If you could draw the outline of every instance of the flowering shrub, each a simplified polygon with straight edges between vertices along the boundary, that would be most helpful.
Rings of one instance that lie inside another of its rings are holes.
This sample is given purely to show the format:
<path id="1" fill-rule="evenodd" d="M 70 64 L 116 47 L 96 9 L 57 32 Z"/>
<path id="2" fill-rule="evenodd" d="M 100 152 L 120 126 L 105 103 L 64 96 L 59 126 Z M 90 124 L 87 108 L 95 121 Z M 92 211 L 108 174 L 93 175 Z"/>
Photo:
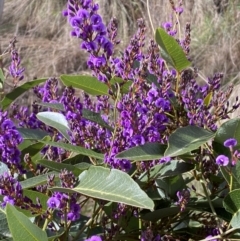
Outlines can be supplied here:
<path id="1" fill-rule="evenodd" d="M 222 74 L 218 73 L 208 79 L 206 84 L 200 85 L 197 81 L 197 70 L 190 68 L 191 63 L 188 57 L 191 42 L 190 25 L 186 25 L 184 38 L 177 28 L 183 8 L 170 1 L 175 18 L 172 22 L 163 23 L 163 28 L 158 28 L 155 33 L 155 40 L 145 43 L 146 26 L 141 18 L 138 22 L 138 29 L 128 46 L 121 54 L 117 56 L 115 47 L 120 43 L 117 36 L 117 22 L 114 18 L 107 27 L 98 13 L 99 6 L 91 0 L 69 0 L 66 9 L 63 13 L 72 27 L 72 36 L 80 39 L 82 49 L 90 54 L 87 63 L 93 76 L 63 75 L 58 78 L 39 79 L 16 87 L 1 99 L 0 128 L 1 174 L 0 178 L 1 212 L 1 234 L 3 238 L 20 241 L 27 240 L 86 240 L 90 241 L 113 240 L 215 240 L 239 238 L 239 218 L 240 172 L 239 165 L 240 119 L 231 119 L 220 126 L 221 120 L 228 119 L 228 115 L 239 107 L 238 100 L 232 107 L 227 103 L 233 87 L 224 92 L 221 89 Z M 15 40 L 10 43 L 9 51 L 12 57 L 12 62 L 9 70 L 15 85 L 23 79 L 24 68 L 20 67 L 20 59 L 15 47 Z M 33 89 L 36 99 L 31 107 L 19 106 L 15 99 L 29 89 Z M 1 71 L 0 76 L 2 83 L 5 77 Z M 65 86 L 63 91 L 60 87 L 60 82 Z M 82 96 L 76 90 L 82 90 Z"/>

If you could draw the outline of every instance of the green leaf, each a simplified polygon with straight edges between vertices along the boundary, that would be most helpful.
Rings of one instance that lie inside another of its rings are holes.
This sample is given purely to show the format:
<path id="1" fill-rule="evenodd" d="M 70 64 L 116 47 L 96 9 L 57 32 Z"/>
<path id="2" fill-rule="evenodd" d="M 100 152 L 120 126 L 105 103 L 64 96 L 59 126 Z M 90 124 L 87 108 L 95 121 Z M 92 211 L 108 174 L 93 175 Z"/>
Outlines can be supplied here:
<path id="1" fill-rule="evenodd" d="M 237 189 L 232 191 L 224 198 L 223 205 L 226 210 L 227 211 L 233 214 L 237 213 L 240 209 L 240 189 Z"/>
<path id="2" fill-rule="evenodd" d="M 46 184 L 47 182 L 47 177 L 50 175 L 55 175 L 55 180 L 59 179 L 58 178 L 58 172 L 50 172 L 45 174 L 44 174 L 30 178 L 29 178 L 25 180 L 20 182 L 21 185 L 23 189 L 27 189 L 40 185 Z"/>
<path id="3" fill-rule="evenodd" d="M 145 214 L 142 214 L 141 217 L 144 220 L 155 222 L 163 218 L 172 216 L 177 214 L 180 213 L 180 207 L 173 206 L 173 207 L 162 208 L 154 211 L 153 212 L 149 212 Z"/>
<path id="4" fill-rule="evenodd" d="M 70 142 L 71 142 L 70 136 L 69 136 L 68 132 L 70 132 L 69 124 L 68 123 L 64 115 L 60 113 L 47 111 L 45 112 L 40 112 L 37 114 L 37 118 L 41 121 L 47 125 L 52 127 L 56 129 Z"/>
<path id="5" fill-rule="evenodd" d="M 239 149 L 240 147 L 240 119 L 238 118 L 234 118 L 222 124 L 217 131 L 216 134 L 214 141 L 219 142 L 217 143 L 223 144 L 224 142 L 225 141 L 230 138 L 235 138 L 238 142 L 238 146 L 237 144 L 236 149 Z"/>
<path id="6" fill-rule="evenodd" d="M 2 68 L 0 68 L 0 83 L 3 84 L 5 80 L 5 78 L 4 74 L 2 70 Z"/>
<path id="7" fill-rule="evenodd" d="M 232 227 L 233 228 L 240 228 L 240 210 L 235 213 L 234 214 L 230 222 L 230 224 Z"/>
<path id="8" fill-rule="evenodd" d="M 134 147 L 119 153 L 115 156 L 118 159 L 125 159 L 135 161 L 142 161 L 155 160 L 160 158 L 164 156 L 164 152 L 166 149 L 166 145 L 164 145 L 157 143 L 146 143 L 143 145 Z"/>
<path id="9" fill-rule="evenodd" d="M 133 82 L 130 80 L 126 81 L 119 77 L 116 76 L 114 77 L 110 80 L 111 85 L 112 84 L 119 83 L 120 85 L 120 92 L 125 94 L 129 92 L 129 89 Z"/>
<path id="10" fill-rule="evenodd" d="M 40 106 L 41 106 L 49 108 L 56 110 L 63 111 L 65 110 L 63 104 L 59 103 L 50 103 L 40 102 L 35 103 Z"/>
<path id="11" fill-rule="evenodd" d="M 86 119 L 96 123 L 103 127 L 104 127 L 110 130 L 111 131 L 113 131 L 113 128 L 106 123 L 102 118 L 100 113 L 97 113 L 87 109 L 83 109 L 82 112 L 82 117 Z"/>
<path id="12" fill-rule="evenodd" d="M 33 142 L 31 140 L 25 139 L 24 138 L 23 142 L 22 142 L 18 145 L 18 149 L 21 151 L 26 148 L 33 144 Z"/>
<path id="13" fill-rule="evenodd" d="M 36 199 L 37 198 L 38 198 L 42 206 L 41 212 L 34 212 L 34 214 L 28 209 L 21 209 L 20 207 L 16 207 L 16 209 L 28 217 L 35 217 L 43 214 L 46 213 L 47 207 L 48 209 L 47 203 L 47 199 L 48 201 L 49 197 L 39 192 L 25 189 L 23 191 L 23 195 L 31 199 L 34 204 L 37 204 Z"/>
<path id="14" fill-rule="evenodd" d="M 0 175 L 3 175 L 4 173 L 9 171 L 9 170 L 8 166 L 4 163 L 0 161 Z"/>
<path id="15" fill-rule="evenodd" d="M 166 55 L 162 57 L 168 62 L 179 72 L 188 67 L 191 65 L 191 62 L 189 62 L 182 48 L 181 47 L 173 37 L 166 33 L 164 29 L 163 28 L 159 28 L 156 30 L 155 37 L 156 41 L 161 48 L 165 53 Z"/>
<path id="16" fill-rule="evenodd" d="M 182 174 L 191 170 L 194 169 L 195 165 L 189 163 L 183 162 L 179 160 L 171 160 L 170 162 L 156 165 L 150 169 L 150 172 L 146 172 L 139 177 L 142 183 L 143 182 L 147 181 L 148 179 L 152 179 L 161 178 L 169 176 L 173 176 L 177 175 Z"/>
<path id="17" fill-rule="evenodd" d="M 43 213 L 48 209 L 47 202 L 47 200 L 50 198 L 46 195 L 36 191 L 30 190 L 25 189 L 24 191 L 23 189 L 23 195 L 26 196 L 32 200 L 34 204 L 36 204 L 36 200 L 37 198 L 39 199 L 42 206 L 43 212 Z"/>
<path id="18" fill-rule="evenodd" d="M 100 199 L 124 204 L 136 207 L 150 209 L 152 210 L 154 206 L 154 203 L 132 178 L 126 173 L 116 169 L 108 170 L 110 169 L 97 166 L 92 166 L 87 170 L 80 174 L 79 179 L 79 185 L 72 189 L 66 190 L 68 192 L 69 190 L 77 192 L 87 196 Z M 53 188 L 51 190 L 61 190 L 63 189 Z"/>
<path id="19" fill-rule="evenodd" d="M 39 228 L 28 219 L 25 215 L 18 211 L 16 209 L 14 206 L 7 204 L 6 209 L 7 219 L 10 230 L 13 237 L 14 241 L 24 241 L 28 240 L 35 241 L 48 241 L 48 239 L 46 233 Z"/>
<path id="20" fill-rule="evenodd" d="M 3 235 L 5 237 L 9 237 L 11 236 L 7 221 L 6 214 L 5 210 L 1 208 L 0 209 L 0 236 Z M 3 240 L 5 240 L 4 238 Z"/>
<path id="21" fill-rule="evenodd" d="M 37 163 L 50 169 L 51 170 L 59 172 L 64 169 L 69 170 L 67 171 L 72 171 L 75 176 L 77 176 L 85 170 L 89 168 L 90 167 L 86 165 L 81 167 L 83 167 L 83 169 L 81 169 L 75 166 L 67 164 L 54 162 L 55 161 L 43 160 L 38 160 L 38 162 Z"/>
<path id="22" fill-rule="evenodd" d="M 78 154 L 74 154 L 76 155 L 70 155 L 72 156 L 63 160 L 63 163 L 68 164 L 74 165 L 79 163 L 83 163 L 84 162 L 89 164 L 90 162 L 89 156 L 88 158 L 86 155 Z"/>
<path id="23" fill-rule="evenodd" d="M 25 148 L 21 150 L 21 159 L 23 159 L 26 154 L 29 154 L 31 158 L 32 157 L 41 151 L 42 149 L 45 145 L 44 143 L 39 142 L 32 144 Z M 43 141 L 49 141 L 52 139 L 48 136 L 47 136 L 43 138 Z"/>
<path id="24" fill-rule="evenodd" d="M 24 140 L 40 140 L 44 138 L 44 137 L 50 135 L 47 132 L 39 129 L 35 129 L 21 128 L 16 128 Z"/>
<path id="25" fill-rule="evenodd" d="M 34 87 L 46 81 L 47 79 L 48 78 L 44 78 L 42 79 L 35 80 L 28 82 L 27 82 L 20 86 L 14 89 L 14 90 L 7 94 L 5 96 L 1 102 L 2 109 L 4 110 L 15 100 L 21 95 L 25 92 Z"/>
<path id="26" fill-rule="evenodd" d="M 59 147 L 66 150 L 74 152 L 80 154 L 92 157 L 99 159 L 104 159 L 104 155 L 100 153 L 95 152 L 91 150 L 78 146 L 73 146 L 75 145 L 68 144 L 61 142 L 56 142 L 44 141 L 40 140 L 40 142 L 44 143 L 44 144 L 56 147 Z"/>
<path id="27" fill-rule="evenodd" d="M 83 76 L 65 75 L 61 75 L 60 77 L 63 84 L 67 86 L 71 86 L 75 88 L 80 89 L 91 95 L 108 95 L 108 86 L 98 80 L 97 78 L 89 76 Z"/>
<path id="28" fill-rule="evenodd" d="M 210 105 L 212 98 L 213 94 L 212 90 L 204 99 L 204 105 L 208 107 Z"/>
<path id="29" fill-rule="evenodd" d="M 204 144 L 214 137 L 214 133 L 202 128 L 195 126 L 187 126 L 178 129 L 170 135 L 169 140 L 168 147 L 164 154 L 165 156 L 172 157 L 181 155 L 192 151 L 200 147 L 200 146 Z"/>
<path id="30" fill-rule="evenodd" d="M 231 175 L 227 169 L 226 171 L 226 168 L 222 166 L 221 168 L 220 166 L 220 170 L 224 178 L 230 187 L 231 184 L 232 186 L 232 190 L 239 189 L 240 187 L 239 170 L 240 164 L 238 161 L 236 165 L 236 166 L 232 168 L 232 170 Z M 232 182 L 231 180 L 232 177 Z"/>
<path id="31" fill-rule="evenodd" d="M 182 175 L 177 175 L 175 176 L 170 176 L 159 179 L 158 179 L 155 181 L 157 185 L 157 189 L 159 193 L 162 198 L 169 198 L 175 199 L 177 191 L 182 190 L 187 187 L 186 186 L 186 185 Z"/>

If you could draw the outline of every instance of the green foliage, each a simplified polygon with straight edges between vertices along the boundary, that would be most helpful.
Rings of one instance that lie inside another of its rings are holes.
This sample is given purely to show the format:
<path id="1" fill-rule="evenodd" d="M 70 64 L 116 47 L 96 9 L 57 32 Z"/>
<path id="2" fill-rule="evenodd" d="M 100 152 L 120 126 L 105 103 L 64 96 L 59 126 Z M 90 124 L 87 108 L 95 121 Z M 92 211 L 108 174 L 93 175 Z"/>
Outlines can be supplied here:
<path id="1" fill-rule="evenodd" d="M 116 156 L 116 158 L 121 159 L 126 159 L 134 161 L 145 161 L 158 159 L 164 156 L 164 152 L 166 149 L 166 145 L 162 145 L 158 143 L 146 143 L 146 144 L 139 146 L 134 147 L 122 152 L 118 153 Z"/>
<path id="2" fill-rule="evenodd" d="M 104 84 L 97 80 L 97 78 L 89 76 L 75 76 L 65 75 L 61 75 L 61 80 L 65 86 L 71 86 L 75 88 L 83 90 L 87 93 L 91 95 L 108 95 L 108 87 Z"/>
<path id="3" fill-rule="evenodd" d="M 213 138 L 215 134 L 202 128 L 200 128 L 196 126 L 189 126 L 181 128 L 178 129 L 170 135 L 169 140 L 168 147 L 166 150 L 164 154 L 165 156 L 172 157 L 182 155 L 190 152 L 198 148 Z"/>
<path id="4" fill-rule="evenodd" d="M 113 202 L 122 203 L 136 207 L 144 208 L 153 210 L 154 206 L 153 202 L 131 177 L 127 174 L 119 170 L 113 169 L 111 171 L 107 168 L 92 166 L 89 169 L 81 173 L 79 177 L 79 184 L 74 188 L 69 190 L 61 188 L 52 188 L 51 191 L 60 191 L 67 192 L 71 191 L 80 193 L 90 197 L 96 198 Z"/>
<path id="5" fill-rule="evenodd" d="M 27 91 L 33 88 L 33 87 L 45 82 L 47 79 L 48 78 L 44 78 L 42 79 L 34 80 L 26 83 L 16 88 L 12 91 L 4 96 L 3 100 L 1 102 L 1 107 L 3 110 L 7 110 L 5 109 L 10 106 L 10 104 L 14 101 L 20 96 Z"/>
<path id="6" fill-rule="evenodd" d="M 48 111 L 44 112 L 40 112 L 37 114 L 37 118 L 44 123 L 49 126 L 53 127 L 59 131 L 68 141 L 72 141 L 70 139 L 70 137 L 68 132 L 70 132 L 69 126 L 67 121 L 64 115 L 60 113 L 55 112 L 51 112 Z"/>
<path id="7" fill-rule="evenodd" d="M 27 240 L 36 241 L 48 241 L 46 233 L 30 221 L 25 215 L 18 211 L 12 206 L 8 204 L 7 203 L 6 211 L 6 215 L 9 227 L 10 230 L 14 241 L 23 241 Z"/>
<path id="8" fill-rule="evenodd" d="M 179 72 L 180 72 L 191 65 L 191 62 L 188 61 L 185 54 L 180 46 L 173 37 L 166 33 L 164 29 L 160 28 L 159 27 L 156 31 L 155 36 L 156 41 L 160 47 L 161 49 L 161 53 L 163 58 L 170 64 Z"/>

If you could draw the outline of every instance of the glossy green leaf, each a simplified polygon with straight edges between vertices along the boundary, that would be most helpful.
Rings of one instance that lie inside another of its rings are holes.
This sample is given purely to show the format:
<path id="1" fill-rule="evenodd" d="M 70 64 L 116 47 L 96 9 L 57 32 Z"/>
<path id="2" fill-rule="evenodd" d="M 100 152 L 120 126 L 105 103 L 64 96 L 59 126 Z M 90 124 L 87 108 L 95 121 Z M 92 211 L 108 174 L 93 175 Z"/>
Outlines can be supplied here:
<path id="1" fill-rule="evenodd" d="M 164 156 L 164 152 L 166 149 L 166 145 L 164 145 L 157 143 L 146 143 L 143 145 L 134 147 L 119 153 L 115 156 L 118 159 L 125 159 L 135 161 L 141 161 L 154 160 L 159 159 Z"/>
<path id="2" fill-rule="evenodd" d="M 202 128 L 195 126 L 187 126 L 178 129 L 170 135 L 169 140 L 168 147 L 164 154 L 165 156 L 172 157 L 181 155 L 192 151 L 198 148 L 213 138 L 215 134 L 214 133 Z"/>
<path id="3" fill-rule="evenodd" d="M 85 165 L 84 167 L 82 164 L 83 169 L 81 169 L 75 166 L 69 164 L 59 163 L 53 161 L 45 160 L 38 160 L 38 162 L 37 163 L 50 169 L 51 170 L 59 172 L 64 169 L 68 170 L 69 171 L 73 172 L 74 175 L 78 176 L 80 173 L 89 168 L 89 166 Z"/>
<path id="4" fill-rule="evenodd" d="M 163 54 L 162 57 L 168 62 L 179 72 L 188 67 L 191 65 L 191 62 L 189 62 L 182 48 L 181 47 L 173 37 L 166 33 L 164 29 L 163 28 L 159 28 L 156 30 L 155 37 L 156 41 L 160 47 L 165 53 L 165 57 Z"/>
<path id="5" fill-rule="evenodd" d="M 40 140 L 44 138 L 44 137 L 49 135 L 50 134 L 45 131 L 39 129 L 35 129 L 21 128 L 17 128 L 17 129 L 24 140 Z"/>
<path id="6" fill-rule="evenodd" d="M 25 92 L 34 87 L 46 81 L 47 79 L 48 78 L 44 78 L 42 79 L 35 80 L 28 82 L 27 82 L 20 86 L 14 89 L 14 90 L 7 94 L 5 96 L 1 102 L 2 109 L 4 110 L 15 100 L 21 95 Z"/>
<path id="7" fill-rule="evenodd" d="M 98 80 L 97 78 L 91 76 L 87 76 L 61 75 L 60 77 L 63 84 L 67 86 L 71 86 L 75 88 L 80 89 L 91 95 L 108 95 L 108 86 Z"/>
<path id="8" fill-rule="evenodd" d="M 45 174 L 44 174 L 30 178 L 29 178 L 25 180 L 20 182 L 21 185 L 23 189 L 27 189 L 40 185 L 46 184 L 47 182 L 47 177 L 50 175 L 55 175 L 55 180 L 59 179 L 58 178 L 58 172 L 50 172 Z"/>
<path id="9" fill-rule="evenodd" d="M 110 169 L 98 166 L 91 166 L 89 169 L 80 174 L 79 179 L 79 185 L 69 191 L 74 191 L 90 197 L 96 198 L 113 202 L 122 203 L 132 206 L 142 208 L 150 209 L 152 210 L 154 206 L 154 203 L 132 178 L 126 173 L 116 169 L 108 170 Z M 54 188 L 50 190 L 63 190 L 58 188 Z M 65 191 L 68 192 L 68 189 Z"/>
<path id="10" fill-rule="evenodd" d="M 233 214 L 238 213 L 236 212 L 240 211 L 240 189 L 237 189 L 232 191 L 224 198 L 223 205 L 226 210 L 227 211 Z"/>
<path id="11" fill-rule="evenodd" d="M 37 118 L 41 121 L 47 125 L 52 127 L 56 129 L 69 141 L 71 141 L 70 137 L 68 133 L 70 130 L 68 122 L 63 114 L 55 112 L 45 111 L 47 112 L 41 112 L 37 114 Z"/>
<path id="12" fill-rule="evenodd" d="M 215 141 L 221 144 L 225 143 L 223 142 L 230 138 L 235 138 L 238 142 L 236 149 L 240 148 L 240 119 L 238 118 L 234 118 L 222 124 L 217 131 L 214 140 Z"/>
<path id="13" fill-rule="evenodd" d="M 95 123 L 99 124 L 99 125 L 108 129 L 111 131 L 113 131 L 113 128 L 106 123 L 102 118 L 100 113 L 97 113 L 87 109 L 83 109 L 82 112 L 82 117 Z"/>
<path id="14" fill-rule="evenodd" d="M 104 159 L 104 155 L 100 153 L 95 152 L 89 149 L 84 148 L 79 146 L 75 146 L 70 144 L 68 144 L 61 142 L 54 142 L 44 141 L 40 140 L 40 142 L 44 143 L 44 144 L 56 147 L 59 147 L 63 149 L 87 156 L 92 157 L 99 159 Z"/>
<path id="15" fill-rule="evenodd" d="M 35 103 L 40 106 L 41 106 L 53 109 L 54 110 L 64 111 L 65 110 L 63 104 L 59 103 L 52 103 L 40 102 Z"/>
<path id="16" fill-rule="evenodd" d="M 30 221 L 25 215 L 18 211 L 16 209 L 14 206 L 7 204 L 6 209 L 6 214 L 9 227 L 10 230 L 14 241 L 24 241 L 28 240 L 35 241 L 48 241 L 48 239 L 46 233 Z"/>

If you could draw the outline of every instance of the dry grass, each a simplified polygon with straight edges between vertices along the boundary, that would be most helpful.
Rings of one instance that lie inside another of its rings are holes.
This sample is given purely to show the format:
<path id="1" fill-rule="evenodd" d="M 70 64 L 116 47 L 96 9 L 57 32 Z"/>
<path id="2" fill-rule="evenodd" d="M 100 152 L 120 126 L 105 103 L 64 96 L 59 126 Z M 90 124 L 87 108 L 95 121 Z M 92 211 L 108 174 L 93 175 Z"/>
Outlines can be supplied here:
<path id="1" fill-rule="evenodd" d="M 69 34 L 70 29 L 65 18 L 62 17 L 61 12 L 65 5 L 66 0 L 5 0 L 5 5 L 2 22 L 0 29 L 1 43 L 2 50 L 8 45 L 9 39 L 16 34 L 18 37 L 21 54 L 26 70 L 27 79 L 30 80 L 35 76 L 39 77 L 44 76 L 57 76 L 62 73 L 67 73 L 80 72 L 86 70 L 86 55 L 79 49 L 79 40 L 70 37 Z M 237 81 L 239 76 L 240 56 L 240 0 L 221 0 L 229 3 L 224 12 L 219 14 L 214 4 L 214 0 L 183 0 L 185 11 L 181 18 L 181 28 L 184 29 L 184 23 L 191 22 L 192 26 L 192 37 L 191 54 L 193 65 L 200 69 L 201 73 L 205 76 L 211 75 L 215 72 L 223 72 L 227 81 Z M 119 36 L 122 40 L 122 48 L 126 45 L 130 37 L 136 29 L 136 20 L 141 17 L 145 17 L 148 30 L 147 38 L 153 38 L 148 19 L 147 14 L 146 0 L 99 0 L 101 11 L 105 21 L 108 22 L 111 17 L 116 17 L 119 21 Z M 166 21 L 170 19 L 170 6 L 167 0 L 150 0 L 150 9 L 152 16 L 154 27 L 160 26 L 162 22 Z M 10 59 L 6 59 L 4 63 L 6 68 L 9 60 Z"/>

